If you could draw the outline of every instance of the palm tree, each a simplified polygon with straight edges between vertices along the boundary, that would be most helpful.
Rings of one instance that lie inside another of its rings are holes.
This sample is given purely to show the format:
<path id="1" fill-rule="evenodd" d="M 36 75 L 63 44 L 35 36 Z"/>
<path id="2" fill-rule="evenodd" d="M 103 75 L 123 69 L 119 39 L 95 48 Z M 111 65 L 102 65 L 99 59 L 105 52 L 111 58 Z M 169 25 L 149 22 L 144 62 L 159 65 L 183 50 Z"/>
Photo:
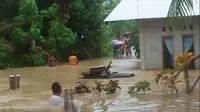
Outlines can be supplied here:
<path id="1" fill-rule="evenodd" d="M 194 0 L 172 0 L 171 4 L 170 5 L 168 13 L 168 17 L 171 23 L 171 25 L 177 26 L 184 22 L 187 23 L 191 22 L 190 21 L 190 17 L 189 16 L 193 14 L 194 10 L 193 9 L 193 4 Z"/>
<path id="2" fill-rule="evenodd" d="M 192 14 L 193 12 L 193 0 L 172 0 L 171 4 L 169 9 L 168 16 L 172 16 L 179 17 L 188 16 Z"/>

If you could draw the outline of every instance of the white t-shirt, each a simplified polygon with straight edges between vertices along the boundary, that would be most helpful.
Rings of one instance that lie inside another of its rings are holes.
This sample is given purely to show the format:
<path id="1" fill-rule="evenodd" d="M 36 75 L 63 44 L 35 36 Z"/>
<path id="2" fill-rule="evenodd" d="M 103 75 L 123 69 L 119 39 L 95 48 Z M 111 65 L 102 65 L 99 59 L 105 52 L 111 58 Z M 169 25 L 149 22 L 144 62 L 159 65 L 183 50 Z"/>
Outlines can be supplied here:
<path id="1" fill-rule="evenodd" d="M 64 105 L 64 101 L 61 97 L 54 95 L 52 95 L 49 100 L 48 103 L 48 104 L 53 105 Z"/>

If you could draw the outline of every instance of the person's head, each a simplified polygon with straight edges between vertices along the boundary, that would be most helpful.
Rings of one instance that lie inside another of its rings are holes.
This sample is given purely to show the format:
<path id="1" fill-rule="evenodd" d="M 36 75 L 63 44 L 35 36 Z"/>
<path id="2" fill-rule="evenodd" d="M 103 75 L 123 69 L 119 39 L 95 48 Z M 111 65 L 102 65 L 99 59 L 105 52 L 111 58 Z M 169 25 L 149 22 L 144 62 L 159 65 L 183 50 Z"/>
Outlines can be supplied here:
<path id="1" fill-rule="evenodd" d="M 62 92 L 62 90 L 61 86 L 59 82 L 54 82 L 51 87 L 52 89 L 53 95 L 55 95 L 60 96 Z"/>

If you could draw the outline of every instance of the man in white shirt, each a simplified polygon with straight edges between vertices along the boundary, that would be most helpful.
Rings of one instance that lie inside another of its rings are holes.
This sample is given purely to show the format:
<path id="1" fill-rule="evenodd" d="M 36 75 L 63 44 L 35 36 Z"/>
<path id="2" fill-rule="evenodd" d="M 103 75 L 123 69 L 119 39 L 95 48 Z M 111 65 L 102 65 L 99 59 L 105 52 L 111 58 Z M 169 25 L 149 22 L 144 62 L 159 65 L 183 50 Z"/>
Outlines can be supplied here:
<path id="1" fill-rule="evenodd" d="M 60 86 L 59 82 L 54 82 L 51 87 L 52 89 L 53 94 L 50 98 L 48 102 L 48 104 L 53 105 L 64 105 L 64 101 L 60 96 L 62 92 L 61 84 Z"/>

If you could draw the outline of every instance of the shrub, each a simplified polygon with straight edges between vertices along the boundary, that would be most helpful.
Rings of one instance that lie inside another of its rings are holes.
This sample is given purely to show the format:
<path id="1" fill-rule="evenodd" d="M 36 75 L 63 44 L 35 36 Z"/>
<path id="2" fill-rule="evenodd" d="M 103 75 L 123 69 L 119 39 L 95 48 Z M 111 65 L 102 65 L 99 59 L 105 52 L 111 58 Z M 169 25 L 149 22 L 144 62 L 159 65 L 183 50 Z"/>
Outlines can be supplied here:
<path id="1" fill-rule="evenodd" d="M 118 86 L 118 81 L 120 80 L 111 80 L 106 82 L 104 81 L 95 81 L 96 87 L 95 86 L 94 90 L 98 90 L 99 92 L 99 94 L 102 90 L 108 94 L 112 94 L 115 93 L 116 90 L 119 89 L 121 90 L 121 88 L 122 87 Z M 107 84 L 102 84 L 103 82 Z"/>
<path id="2" fill-rule="evenodd" d="M 26 66 L 41 66 L 45 64 L 44 62 L 45 62 L 43 58 L 44 51 L 39 47 L 35 47 L 37 48 L 32 48 L 30 54 L 28 54 L 22 55 L 22 63 Z"/>
<path id="3" fill-rule="evenodd" d="M 144 92 L 144 93 L 148 90 L 150 90 L 150 83 L 146 81 L 142 81 L 135 84 L 135 85 L 128 88 L 129 92 L 128 90 L 128 93 L 135 93 Z"/>
<path id="4" fill-rule="evenodd" d="M 8 43 L 7 45 L 4 41 L 0 40 L 0 69 L 4 69 L 9 66 L 9 61 L 10 53 L 8 47 Z"/>

